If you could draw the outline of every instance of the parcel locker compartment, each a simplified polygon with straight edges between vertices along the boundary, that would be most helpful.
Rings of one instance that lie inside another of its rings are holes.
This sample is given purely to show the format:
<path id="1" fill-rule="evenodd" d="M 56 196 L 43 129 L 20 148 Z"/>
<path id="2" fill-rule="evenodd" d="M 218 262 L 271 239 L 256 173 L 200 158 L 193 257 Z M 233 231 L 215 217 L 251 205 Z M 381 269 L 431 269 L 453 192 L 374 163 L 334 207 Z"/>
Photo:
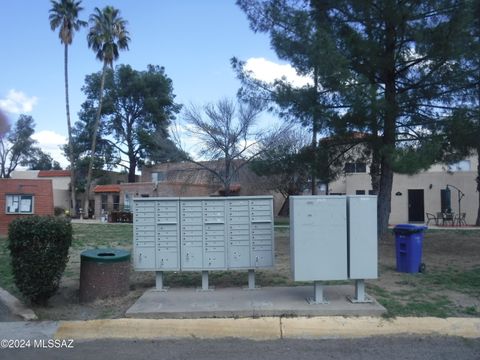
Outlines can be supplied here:
<path id="1" fill-rule="evenodd" d="M 232 231 L 237 231 L 246 230 L 248 232 L 250 228 L 250 226 L 247 221 L 247 223 L 239 224 L 231 224 L 230 222 L 229 229 Z"/>
<path id="2" fill-rule="evenodd" d="M 250 254 L 250 248 L 248 244 L 243 246 L 230 246 L 228 253 L 228 260 L 229 268 L 247 268 L 251 267 Z"/>
<path id="3" fill-rule="evenodd" d="M 225 231 L 223 230 L 205 230 L 204 233 L 210 237 L 211 236 L 225 236 Z"/>
<path id="4" fill-rule="evenodd" d="M 139 226 L 143 226 L 155 224 L 155 219 L 153 216 L 150 218 L 143 218 L 135 217 L 134 220 L 134 224 Z"/>
<path id="5" fill-rule="evenodd" d="M 257 245 L 256 243 L 254 246 L 252 242 L 252 250 L 255 251 L 271 251 L 272 249 L 272 248 L 271 244 L 267 245 Z"/>
<path id="6" fill-rule="evenodd" d="M 266 211 L 271 212 L 272 210 L 272 208 L 270 204 L 268 205 L 253 205 L 250 207 L 251 211 Z"/>
<path id="7" fill-rule="evenodd" d="M 265 211 L 261 210 L 263 211 L 251 211 L 251 216 L 254 217 L 266 217 L 270 218 L 272 217 L 272 213 L 270 209 L 270 211 Z"/>
<path id="8" fill-rule="evenodd" d="M 206 246 L 205 249 L 205 253 L 218 252 L 225 252 L 225 246 Z"/>
<path id="9" fill-rule="evenodd" d="M 255 223 L 257 224 L 252 224 L 252 231 L 255 230 L 270 229 L 268 230 L 272 231 L 272 224 L 270 223 Z"/>
<path id="10" fill-rule="evenodd" d="M 170 253 L 158 252 L 156 261 L 157 269 L 173 270 L 177 270 L 179 269 L 178 258 L 178 254 L 176 253 Z"/>
<path id="11" fill-rule="evenodd" d="M 204 200 L 202 201 L 202 205 L 205 209 L 205 207 L 211 208 L 214 207 L 218 207 L 225 208 L 225 201 L 223 200 Z"/>
<path id="12" fill-rule="evenodd" d="M 252 251 L 253 259 L 253 266 L 256 267 L 269 267 L 273 266 L 273 254 L 271 250 L 254 250 Z"/>
<path id="13" fill-rule="evenodd" d="M 182 217 L 181 221 L 183 222 L 181 223 L 187 225 L 192 224 L 202 224 L 202 217 L 188 217 L 184 216 L 186 217 Z"/>
<path id="14" fill-rule="evenodd" d="M 248 240 L 233 240 L 235 241 L 231 241 L 228 243 L 232 246 L 248 246 L 250 245 L 250 241 Z"/>
<path id="15" fill-rule="evenodd" d="M 180 242 L 174 241 L 159 241 L 157 242 L 158 246 L 163 247 L 178 247 L 179 243 Z"/>
<path id="16" fill-rule="evenodd" d="M 230 212 L 229 216 L 232 217 L 249 217 L 249 213 L 248 208 L 247 210 L 241 211 L 230 211 Z"/>
<path id="17" fill-rule="evenodd" d="M 268 200 L 264 199 L 266 200 L 250 200 L 249 204 L 251 205 L 249 206 L 271 206 L 272 202 L 272 200 Z"/>
<path id="18" fill-rule="evenodd" d="M 150 209 L 155 207 L 155 202 L 153 201 L 142 201 L 136 200 L 135 199 L 134 204 L 135 209 L 145 209 L 149 208 Z"/>
<path id="19" fill-rule="evenodd" d="M 229 235 L 229 237 L 228 237 L 230 241 L 250 241 L 250 237 L 248 233 L 247 234 L 235 235 Z"/>
<path id="20" fill-rule="evenodd" d="M 252 235 L 252 241 L 263 240 L 271 240 L 272 238 L 272 236 L 271 235 L 267 235 L 263 234 L 264 235 Z"/>
<path id="21" fill-rule="evenodd" d="M 203 242 L 201 241 L 196 241 L 184 240 L 186 241 L 182 241 L 182 247 L 203 247 Z"/>
<path id="22" fill-rule="evenodd" d="M 225 241 L 226 236 L 224 235 L 211 235 L 205 234 L 205 241 Z"/>
<path id="23" fill-rule="evenodd" d="M 251 220 L 253 223 L 260 222 L 267 223 L 272 221 L 272 217 L 270 216 L 253 216 L 252 215 Z"/>
<path id="24" fill-rule="evenodd" d="M 176 217 L 161 217 L 157 218 L 157 224 L 174 224 L 178 221 Z"/>
<path id="25" fill-rule="evenodd" d="M 202 207 L 202 201 L 198 200 L 181 200 L 180 203 L 182 207 Z"/>
<path id="26" fill-rule="evenodd" d="M 141 248 L 134 248 L 134 265 L 135 269 L 142 270 L 155 270 L 155 247 L 143 247 Z"/>
<path id="27" fill-rule="evenodd" d="M 157 226 L 157 231 L 170 231 L 175 230 L 176 232 L 178 228 L 176 224 L 162 224 Z"/>
<path id="28" fill-rule="evenodd" d="M 141 240 L 135 241 L 135 246 L 140 247 L 153 247 L 155 246 L 155 242 L 153 241 L 144 241 L 143 239 Z"/>
<path id="29" fill-rule="evenodd" d="M 182 225 L 182 230 L 191 231 L 199 231 L 200 233 L 204 230 L 203 229 L 202 225 Z"/>
<path id="30" fill-rule="evenodd" d="M 230 200 L 229 202 L 228 200 L 228 205 L 234 207 L 247 207 L 247 209 L 249 205 L 249 201 L 247 200 Z"/>
<path id="31" fill-rule="evenodd" d="M 211 241 L 207 240 L 206 242 L 205 240 L 205 246 L 209 247 L 210 246 L 225 246 L 225 241 Z"/>
<path id="32" fill-rule="evenodd" d="M 223 224 L 208 224 L 204 226 L 204 229 L 210 231 L 224 231 L 225 227 Z"/>
<path id="33" fill-rule="evenodd" d="M 250 217 L 247 216 L 243 217 L 235 217 L 229 216 L 229 224 L 233 225 L 242 224 L 249 224 L 250 222 Z"/>
<path id="34" fill-rule="evenodd" d="M 225 217 L 205 217 L 204 222 L 206 224 L 221 224 L 225 223 Z"/>
<path id="35" fill-rule="evenodd" d="M 225 260 L 225 252 L 223 251 L 206 251 L 204 255 L 204 266 L 206 269 L 210 268 L 214 268 L 221 269 L 226 267 Z"/>
<path id="36" fill-rule="evenodd" d="M 173 253 L 177 254 L 178 252 L 178 250 L 176 246 L 159 246 L 157 250 L 158 252 L 163 253 Z"/>
<path id="37" fill-rule="evenodd" d="M 221 206 L 204 206 L 203 209 L 204 213 L 221 213 L 221 214 L 225 213 L 225 206 L 223 205 Z"/>
<path id="38" fill-rule="evenodd" d="M 157 236 L 160 237 L 176 237 L 178 233 L 177 230 L 163 230 L 161 231 L 157 231 Z"/>
<path id="39" fill-rule="evenodd" d="M 203 235 L 194 234 L 190 235 L 186 234 L 182 234 L 182 238 L 181 236 L 182 241 L 198 241 L 202 242 L 203 240 Z"/>
<path id="40" fill-rule="evenodd" d="M 203 264 L 203 247 L 184 247 L 181 254 L 182 258 L 181 263 L 181 269 L 197 269 L 202 268 Z"/>
<path id="41" fill-rule="evenodd" d="M 256 241 L 252 241 L 252 245 L 257 246 L 269 246 L 271 249 L 272 245 L 272 241 L 270 240 L 254 240 Z"/>
<path id="42" fill-rule="evenodd" d="M 252 230 L 252 234 L 255 235 L 267 235 L 271 237 L 272 233 L 272 229 L 270 228 L 268 229 L 260 229 Z"/>

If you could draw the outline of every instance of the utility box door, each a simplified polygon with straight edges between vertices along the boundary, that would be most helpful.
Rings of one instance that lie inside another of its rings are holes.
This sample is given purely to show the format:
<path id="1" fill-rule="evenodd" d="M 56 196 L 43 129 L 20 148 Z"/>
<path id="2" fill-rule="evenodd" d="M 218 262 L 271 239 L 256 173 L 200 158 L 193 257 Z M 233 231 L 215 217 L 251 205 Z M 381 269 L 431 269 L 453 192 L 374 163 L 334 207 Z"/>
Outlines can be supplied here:
<path id="1" fill-rule="evenodd" d="M 290 221 L 291 261 L 294 281 L 344 280 L 348 278 L 347 263 L 347 209 L 345 196 L 291 196 L 290 201 Z"/>
<path id="2" fill-rule="evenodd" d="M 352 279 L 372 279 L 378 277 L 378 249 L 377 226 L 377 196 L 348 196 L 347 203 L 348 201 L 349 233 L 349 277 Z"/>

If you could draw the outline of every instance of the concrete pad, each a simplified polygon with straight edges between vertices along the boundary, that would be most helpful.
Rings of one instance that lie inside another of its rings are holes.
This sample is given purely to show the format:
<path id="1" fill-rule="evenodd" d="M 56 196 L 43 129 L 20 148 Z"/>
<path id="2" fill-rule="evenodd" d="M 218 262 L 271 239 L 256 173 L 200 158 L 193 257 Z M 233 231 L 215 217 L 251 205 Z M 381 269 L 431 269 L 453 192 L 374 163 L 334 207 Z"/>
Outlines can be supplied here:
<path id="1" fill-rule="evenodd" d="M 246 290 L 239 288 L 219 288 L 212 291 L 201 292 L 190 288 L 174 288 L 165 292 L 157 291 L 153 289 L 148 291 L 138 299 L 136 303 L 126 312 L 126 316 L 132 318 L 188 318 L 239 317 L 296 316 L 379 316 L 385 312 L 385 308 L 373 299 L 373 303 L 353 303 L 347 300 L 347 296 L 353 296 L 355 290 L 354 286 L 346 285 L 324 286 L 324 296 L 329 304 L 309 304 L 306 299 L 313 296 L 313 285 L 311 286 L 285 287 L 267 287 L 254 290 Z"/>
<path id="2" fill-rule="evenodd" d="M 240 338 L 256 340 L 273 340 L 281 338 L 280 318 L 266 318 L 248 319 L 122 319 L 79 321 L 61 321 L 55 335 L 55 339 L 73 339 L 78 340 L 101 339 L 168 339 L 191 338 L 211 339 L 222 338 Z"/>
<path id="3" fill-rule="evenodd" d="M 15 340 L 13 339 L 33 340 L 37 340 L 41 339 L 45 340 L 52 339 L 58 328 L 58 323 L 53 321 L 45 321 L 35 322 L 31 321 L 27 322 L 22 321 L 18 322 L 0 322 L 0 339 Z"/>

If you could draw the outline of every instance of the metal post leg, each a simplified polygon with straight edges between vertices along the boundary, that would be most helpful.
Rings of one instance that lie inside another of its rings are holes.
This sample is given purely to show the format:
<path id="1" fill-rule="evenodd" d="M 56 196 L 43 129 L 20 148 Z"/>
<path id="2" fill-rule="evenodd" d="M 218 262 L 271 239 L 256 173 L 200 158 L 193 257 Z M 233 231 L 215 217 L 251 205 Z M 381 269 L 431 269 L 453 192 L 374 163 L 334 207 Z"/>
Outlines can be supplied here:
<path id="1" fill-rule="evenodd" d="M 357 279 L 355 283 L 355 298 L 348 297 L 349 300 L 353 303 L 371 303 L 372 299 L 367 296 L 365 290 L 365 281 L 362 279 Z"/>
<path id="2" fill-rule="evenodd" d="M 202 271 L 202 289 L 201 287 L 200 291 L 209 291 L 213 290 L 209 287 L 209 284 L 208 271 Z"/>
<path id="3" fill-rule="evenodd" d="M 248 272 L 248 288 L 249 290 L 253 290 L 256 289 L 255 280 L 255 270 L 253 269 L 249 269 Z"/>
<path id="4" fill-rule="evenodd" d="M 167 291 L 167 289 L 168 288 L 164 287 L 164 283 L 163 272 L 161 271 L 157 271 L 156 274 L 156 290 L 159 291 Z"/>
<path id="5" fill-rule="evenodd" d="M 324 298 L 323 293 L 323 285 L 320 281 L 315 281 L 314 284 L 314 297 L 312 298 L 308 298 L 307 301 L 310 304 L 328 304 L 328 301 Z"/>

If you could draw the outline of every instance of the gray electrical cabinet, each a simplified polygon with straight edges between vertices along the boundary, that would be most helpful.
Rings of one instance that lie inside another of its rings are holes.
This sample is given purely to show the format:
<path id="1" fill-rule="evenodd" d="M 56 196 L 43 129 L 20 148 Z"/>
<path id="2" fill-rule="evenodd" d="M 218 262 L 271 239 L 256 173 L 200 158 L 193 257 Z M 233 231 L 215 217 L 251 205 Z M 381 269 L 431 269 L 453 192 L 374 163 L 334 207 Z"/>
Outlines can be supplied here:
<path id="1" fill-rule="evenodd" d="M 133 238 L 134 244 L 134 266 L 136 270 L 142 270 L 147 271 L 156 270 L 160 271 L 167 270 L 175 271 L 180 269 L 179 248 L 180 225 L 179 216 L 179 204 L 178 199 L 172 198 L 142 198 L 134 202 L 134 221 L 133 228 L 134 234 Z"/>
<path id="2" fill-rule="evenodd" d="M 203 271 L 233 269 L 250 269 L 272 267 L 274 263 L 273 200 L 272 196 L 253 196 L 255 197 L 153 198 L 134 198 L 134 265 L 136 270 L 164 271 L 189 270 L 199 270 Z"/>
<path id="3" fill-rule="evenodd" d="M 359 195 L 357 196 L 347 196 L 348 208 L 348 227 L 349 261 L 349 279 L 372 279 L 378 277 L 378 253 L 377 230 L 377 196 L 372 196 Z"/>
<path id="4" fill-rule="evenodd" d="M 290 230 L 291 252 L 291 265 L 294 281 L 343 280 L 348 278 L 347 257 L 347 205 L 345 196 L 290 196 Z"/>

